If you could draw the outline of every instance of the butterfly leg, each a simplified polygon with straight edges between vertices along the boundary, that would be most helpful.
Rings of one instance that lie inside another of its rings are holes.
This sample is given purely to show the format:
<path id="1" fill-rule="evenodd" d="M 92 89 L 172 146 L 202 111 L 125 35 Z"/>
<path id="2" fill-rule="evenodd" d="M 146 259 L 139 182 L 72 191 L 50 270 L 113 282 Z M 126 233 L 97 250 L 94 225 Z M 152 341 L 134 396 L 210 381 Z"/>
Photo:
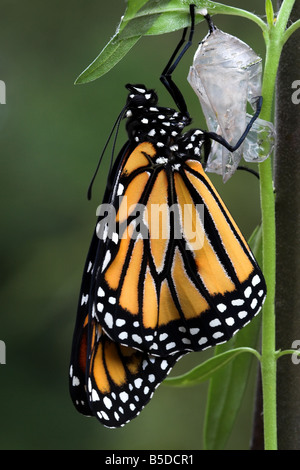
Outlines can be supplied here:
<path id="1" fill-rule="evenodd" d="M 175 84 L 172 79 L 172 74 L 175 69 L 183 56 L 190 46 L 191 46 L 195 28 L 195 5 L 190 5 L 191 28 L 188 40 L 184 47 L 176 59 L 175 58 L 185 41 L 186 34 L 188 28 L 184 29 L 182 37 L 175 49 L 171 57 L 163 71 L 160 78 L 161 81 L 169 92 L 181 113 L 188 116 L 188 113 L 186 104 L 182 94 L 179 89 Z"/>
<path id="2" fill-rule="evenodd" d="M 207 132 L 207 137 L 219 143 L 229 150 L 231 152 L 233 152 L 239 148 L 242 143 L 243 143 L 249 132 L 253 124 L 258 117 L 260 113 L 262 106 L 263 99 L 261 95 L 257 100 L 257 104 L 255 113 L 247 125 L 245 130 L 235 145 L 232 145 L 228 142 L 221 136 L 213 132 Z"/>

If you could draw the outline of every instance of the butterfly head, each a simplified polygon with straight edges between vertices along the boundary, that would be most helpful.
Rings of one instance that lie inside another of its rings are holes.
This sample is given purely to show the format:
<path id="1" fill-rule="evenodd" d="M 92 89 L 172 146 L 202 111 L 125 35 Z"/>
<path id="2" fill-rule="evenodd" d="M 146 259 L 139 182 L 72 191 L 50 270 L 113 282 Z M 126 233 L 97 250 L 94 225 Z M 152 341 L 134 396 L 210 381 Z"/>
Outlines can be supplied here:
<path id="1" fill-rule="evenodd" d="M 127 107 L 128 111 L 134 112 L 136 110 L 140 110 L 144 108 L 149 109 L 149 107 L 157 105 L 158 99 L 157 95 L 154 90 L 149 90 L 143 85 L 135 85 L 127 84 L 126 87 L 129 91 L 129 94 L 127 100 Z"/>

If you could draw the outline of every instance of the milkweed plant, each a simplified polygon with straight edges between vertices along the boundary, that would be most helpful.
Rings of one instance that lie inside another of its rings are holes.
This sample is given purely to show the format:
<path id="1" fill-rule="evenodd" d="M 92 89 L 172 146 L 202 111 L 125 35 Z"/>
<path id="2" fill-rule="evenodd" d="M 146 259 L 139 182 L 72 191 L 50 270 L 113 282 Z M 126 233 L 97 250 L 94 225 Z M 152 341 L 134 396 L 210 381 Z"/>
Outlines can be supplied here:
<path id="1" fill-rule="evenodd" d="M 267 294 L 262 313 L 230 340 L 226 343 L 215 347 L 214 356 L 183 375 L 166 379 L 166 385 L 178 387 L 189 387 L 210 379 L 204 429 L 204 449 L 223 449 L 233 427 L 240 405 L 248 378 L 250 365 L 254 356 L 260 364 L 263 406 L 264 438 L 265 450 L 277 450 L 276 392 L 276 368 L 279 357 L 286 354 L 298 354 L 293 350 L 277 351 L 275 337 L 275 286 L 276 264 L 275 204 L 272 157 L 259 164 L 261 215 L 261 225 L 255 229 L 249 241 L 250 246 L 263 271 L 267 286 Z M 80 74 L 75 83 L 84 84 L 99 78 L 113 68 L 137 42 L 142 36 L 163 34 L 190 26 L 189 5 L 193 3 L 196 7 L 196 24 L 204 19 L 200 12 L 204 9 L 211 15 L 232 15 L 245 18 L 255 23 L 260 29 L 266 48 L 264 64 L 262 88 L 263 103 L 260 118 L 266 121 L 271 121 L 275 90 L 275 83 L 282 48 L 291 35 L 300 27 L 300 19 L 290 24 L 289 19 L 296 0 L 283 0 L 280 9 L 275 16 L 271 0 L 265 0 L 265 20 L 250 12 L 223 4 L 207 0 L 166 0 L 158 2 L 153 0 L 128 0 L 127 8 L 114 36 L 91 64 Z M 256 346 L 261 331 L 260 348 Z"/>

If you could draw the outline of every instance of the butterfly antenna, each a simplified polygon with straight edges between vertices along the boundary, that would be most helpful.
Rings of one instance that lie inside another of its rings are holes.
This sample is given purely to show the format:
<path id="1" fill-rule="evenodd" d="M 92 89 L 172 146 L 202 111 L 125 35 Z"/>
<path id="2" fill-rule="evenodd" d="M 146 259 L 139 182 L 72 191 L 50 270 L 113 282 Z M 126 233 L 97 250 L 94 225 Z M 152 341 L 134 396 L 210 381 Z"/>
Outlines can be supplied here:
<path id="1" fill-rule="evenodd" d="M 88 189 L 87 196 L 88 200 L 92 199 L 91 198 L 92 192 L 92 187 L 100 166 L 104 155 L 108 145 L 114 132 L 116 127 L 117 127 L 117 129 L 114 140 L 113 145 L 112 154 L 111 158 L 110 169 L 109 171 L 111 172 L 114 152 L 118 132 L 120 124 L 121 121 L 127 109 L 127 104 L 122 110 L 119 115 L 114 124 L 108 138 L 101 154 L 95 171 L 91 181 Z"/>
<path id="2" fill-rule="evenodd" d="M 109 172 L 108 177 L 108 186 L 110 186 L 110 177 L 112 170 L 114 154 L 115 154 L 115 150 L 117 138 L 119 132 L 119 128 L 122 120 L 128 108 L 127 109 L 127 105 L 126 105 L 121 112 L 115 124 L 116 130 L 113 142 L 112 149 L 110 164 Z"/>

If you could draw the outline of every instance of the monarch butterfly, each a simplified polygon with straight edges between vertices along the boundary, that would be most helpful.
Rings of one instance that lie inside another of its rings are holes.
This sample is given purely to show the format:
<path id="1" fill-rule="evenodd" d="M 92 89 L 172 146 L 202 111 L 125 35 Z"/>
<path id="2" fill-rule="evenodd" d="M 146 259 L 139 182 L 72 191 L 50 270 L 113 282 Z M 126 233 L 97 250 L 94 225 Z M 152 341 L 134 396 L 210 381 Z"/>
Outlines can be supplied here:
<path id="1" fill-rule="evenodd" d="M 170 75 L 191 43 L 194 30 L 194 8 L 191 6 L 191 30 L 189 39 L 182 51 L 177 55 L 185 39 L 186 31 L 163 72 L 161 79 L 173 98 L 180 111 L 158 106 L 158 98 L 154 90 L 148 89 L 143 85 L 126 85 L 129 95 L 117 122 L 127 117 L 128 141 L 121 150 L 110 173 L 103 202 L 98 211 L 98 220 L 84 270 L 72 348 L 70 372 L 70 393 L 76 409 L 83 414 L 95 416 L 107 427 L 121 427 L 140 413 L 151 398 L 154 391 L 181 357 L 191 351 L 198 351 L 225 341 L 252 319 L 260 310 L 266 294 L 266 287 L 262 273 L 239 229 L 204 171 L 200 161 L 208 157 L 211 139 L 217 140 L 229 149 L 235 149 L 220 136 L 196 128 L 181 133 L 191 122 L 184 99 Z M 249 125 L 237 145 L 241 144 L 249 129 Z M 259 114 L 259 104 L 251 124 Z"/>

